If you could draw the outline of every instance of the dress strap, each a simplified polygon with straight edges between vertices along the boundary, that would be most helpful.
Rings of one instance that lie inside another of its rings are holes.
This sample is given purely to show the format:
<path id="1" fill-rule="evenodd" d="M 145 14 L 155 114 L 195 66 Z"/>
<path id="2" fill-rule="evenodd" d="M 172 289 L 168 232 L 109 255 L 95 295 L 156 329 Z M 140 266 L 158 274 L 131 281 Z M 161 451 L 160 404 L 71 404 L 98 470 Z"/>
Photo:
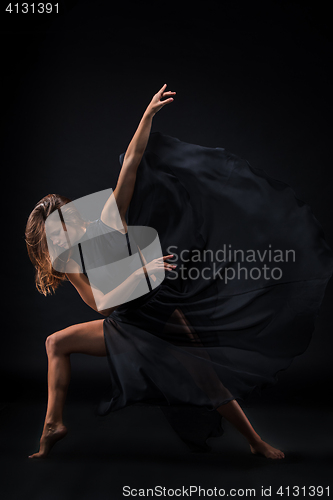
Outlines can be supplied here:
<path id="1" fill-rule="evenodd" d="M 152 290 L 151 284 L 148 275 L 148 274 L 145 270 L 145 275 L 148 287 L 149 288 L 149 292 L 153 291 Z M 129 254 L 132 255 L 130 245 L 128 234 L 128 231 L 126 234 L 127 238 L 127 242 L 129 250 Z M 139 250 L 138 246 L 135 241 L 141 262 L 142 266 L 144 267 L 145 264 L 144 263 L 142 259 L 141 254 Z"/>
<path id="2" fill-rule="evenodd" d="M 83 274 L 87 275 L 84 262 L 83 254 L 81 246 L 81 243 L 78 243 L 78 247 L 79 249 L 81 262 L 83 273 Z"/>
<path id="3" fill-rule="evenodd" d="M 132 255 L 130 243 L 129 239 L 128 232 L 126 232 L 127 246 L 128 244 L 129 255 Z"/>

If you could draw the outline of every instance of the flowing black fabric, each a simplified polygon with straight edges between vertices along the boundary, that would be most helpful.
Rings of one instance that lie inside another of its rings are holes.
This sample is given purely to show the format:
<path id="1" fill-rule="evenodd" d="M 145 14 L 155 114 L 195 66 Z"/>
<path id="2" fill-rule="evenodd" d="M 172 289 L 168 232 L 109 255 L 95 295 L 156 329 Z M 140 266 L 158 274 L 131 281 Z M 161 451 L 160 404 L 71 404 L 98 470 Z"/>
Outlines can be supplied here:
<path id="1" fill-rule="evenodd" d="M 98 414 L 103 415 L 140 402 L 160 405 L 177 433 L 180 428 L 177 422 L 184 416 L 182 426 L 186 430 L 190 410 L 199 417 L 197 422 L 205 427 L 203 440 L 210 436 L 219 435 L 216 408 L 234 399 L 245 400 L 249 395 L 275 383 L 278 372 L 287 368 L 295 357 L 303 353 L 309 344 L 327 284 L 333 272 L 333 253 L 325 240 L 322 228 L 308 205 L 296 197 L 290 186 L 267 175 L 265 171 L 257 168 L 223 148 L 210 148 L 183 142 L 178 139 L 156 132 L 151 134 L 139 168 L 134 191 L 127 215 L 127 225 L 152 227 L 157 230 L 164 255 L 175 253 L 178 257 L 176 272 L 167 272 L 164 280 L 158 287 L 144 296 L 122 305 L 104 320 L 104 332 L 111 378 L 111 392 L 108 399 L 99 403 Z M 249 258 L 241 260 L 242 253 L 234 254 L 228 251 L 240 250 Z M 189 445 L 191 437 L 182 435 Z M 234 270 L 235 279 L 225 279 L 232 276 Z"/>

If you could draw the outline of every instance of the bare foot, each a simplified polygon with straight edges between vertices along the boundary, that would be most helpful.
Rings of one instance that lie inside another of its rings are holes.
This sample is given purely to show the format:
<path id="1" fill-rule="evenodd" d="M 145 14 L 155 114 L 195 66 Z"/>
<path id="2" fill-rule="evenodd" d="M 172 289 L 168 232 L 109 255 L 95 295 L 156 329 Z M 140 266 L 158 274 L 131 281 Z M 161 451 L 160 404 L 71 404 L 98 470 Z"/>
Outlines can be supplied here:
<path id="1" fill-rule="evenodd" d="M 39 452 L 29 456 L 28 458 L 45 458 L 48 454 L 56 442 L 65 437 L 68 431 L 66 427 L 62 424 L 45 424 L 42 435 L 40 439 L 40 447 Z"/>
<path id="2" fill-rule="evenodd" d="M 285 456 L 283 452 L 273 447 L 267 443 L 260 439 L 255 443 L 251 445 L 250 443 L 250 447 L 251 451 L 254 454 L 261 454 L 265 456 L 266 458 L 277 459 L 285 458 Z"/>

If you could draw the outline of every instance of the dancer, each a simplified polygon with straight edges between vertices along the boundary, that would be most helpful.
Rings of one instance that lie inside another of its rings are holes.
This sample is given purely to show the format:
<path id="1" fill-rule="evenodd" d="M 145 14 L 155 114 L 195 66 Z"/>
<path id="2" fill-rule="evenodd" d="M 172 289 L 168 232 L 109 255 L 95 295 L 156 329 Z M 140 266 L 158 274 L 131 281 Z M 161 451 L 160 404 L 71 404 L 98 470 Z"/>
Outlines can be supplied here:
<path id="1" fill-rule="evenodd" d="M 164 256 L 146 263 L 115 289 L 122 299 L 121 305 L 104 309 L 97 307 L 93 287 L 79 263 L 70 258 L 64 273 L 54 270 L 46 245 L 45 221 L 52 213 L 72 202 L 62 195 L 48 195 L 38 202 L 28 219 L 25 235 L 29 257 L 36 268 L 36 288 L 45 295 L 55 290 L 62 281 L 69 280 L 85 302 L 106 318 L 70 326 L 47 337 L 46 348 L 48 359 L 48 403 L 39 451 L 28 458 L 45 458 L 54 444 L 68 434 L 63 419 L 63 410 L 70 378 L 70 356 L 73 352 L 107 357 L 112 381 L 112 389 L 109 400 L 100 403 L 99 412 L 103 415 L 140 401 L 152 401 L 165 406 L 199 407 L 208 412 L 217 412 L 231 423 L 247 440 L 252 453 L 275 459 L 285 458 L 284 452 L 264 441 L 252 426 L 236 399 L 243 400 L 254 391 L 276 382 L 276 374 L 287 367 L 308 345 L 327 283 L 333 271 L 333 257 L 318 222 L 305 204 L 296 198 L 288 185 L 272 179 L 222 148 L 207 148 L 189 144 L 159 133 L 151 133 L 152 118 L 161 108 L 174 100 L 176 92 L 166 91 L 166 83 L 152 98 L 126 151 L 120 158 L 122 166 L 114 193 L 123 228 L 113 233 L 117 245 L 128 241 L 128 225 L 148 226 L 157 229 Z M 277 242 L 283 250 L 294 248 L 299 261 L 281 262 L 282 277 L 274 275 L 248 278 L 243 269 L 251 275 L 250 261 L 242 262 L 243 272 L 238 279 L 231 280 L 229 270 L 236 271 L 236 259 L 232 256 L 214 269 L 198 258 L 208 249 L 217 253 L 226 241 L 229 248 L 264 250 L 267 240 L 271 248 Z M 80 242 L 87 233 L 92 237 L 106 233 L 114 224 L 106 203 L 99 219 L 95 221 L 78 220 L 77 215 L 69 210 L 62 222 L 74 242 Z M 143 296 L 127 301 L 143 278 L 157 279 L 165 269 L 168 273 L 163 282 Z M 54 228 L 51 241 L 55 246 L 64 247 L 66 242 L 61 233 Z M 187 256 L 181 266 L 168 262 L 177 255 Z M 191 272 L 195 269 L 200 277 L 191 280 Z M 197 251 L 197 260 L 188 258 Z M 175 271 L 182 266 L 183 274 Z M 289 233 L 296 228 L 294 238 Z M 219 279 L 223 270 L 225 279 Z M 287 219 L 289 227 L 283 227 Z"/>

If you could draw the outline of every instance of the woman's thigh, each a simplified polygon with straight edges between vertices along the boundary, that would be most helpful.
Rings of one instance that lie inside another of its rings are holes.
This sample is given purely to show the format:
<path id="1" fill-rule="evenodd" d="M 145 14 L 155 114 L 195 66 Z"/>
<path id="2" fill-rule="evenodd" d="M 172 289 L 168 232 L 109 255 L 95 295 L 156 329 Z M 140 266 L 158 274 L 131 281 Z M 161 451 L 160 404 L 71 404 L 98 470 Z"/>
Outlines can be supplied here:
<path id="1" fill-rule="evenodd" d="M 47 349 L 56 353 L 63 354 L 80 353 L 98 356 L 106 356 L 107 354 L 104 337 L 103 323 L 105 319 L 102 319 L 73 325 L 54 333 L 47 338 L 46 343 Z"/>

